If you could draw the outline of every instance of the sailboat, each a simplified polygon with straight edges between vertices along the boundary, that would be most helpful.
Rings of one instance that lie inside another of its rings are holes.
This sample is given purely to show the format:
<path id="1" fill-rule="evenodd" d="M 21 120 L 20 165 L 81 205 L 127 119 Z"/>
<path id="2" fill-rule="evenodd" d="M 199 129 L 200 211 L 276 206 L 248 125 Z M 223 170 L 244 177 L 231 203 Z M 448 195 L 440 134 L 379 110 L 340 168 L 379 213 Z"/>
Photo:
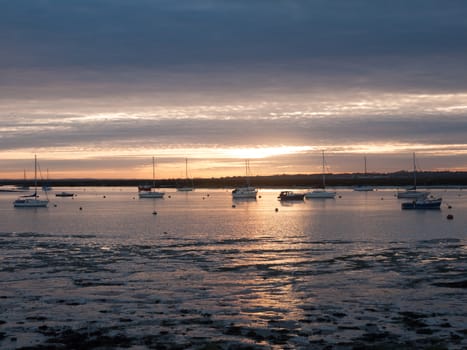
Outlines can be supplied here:
<path id="1" fill-rule="evenodd" d="M 22 196 L 17 199 L 13 202 L 14 207 L 47 207 L 47 206 L 49 202 L 47 198 L 47 200 L 43 200 L 39 199 L 39 197 L 37 193 L 37 156 L 35 155 L 34 162 L 35 166 L 34 177 L 34 184 L 35 190 L 34 194 L 30 195 Z"/>
<path id="2" fill-rule="evenodd" d="M 441 203 L 442 203 L 442 199 L 443 198 L 439 197 L 438 198 L 431 196 L 422 195 L 415 198 L 410 202 L 406 202 L 401 204 L 401 208 L 404 209 L 440 209 Z"/>
<path id="3" fill-rule="evenodd" d="M 184 185 L 180 187 L 177 187 L 177 191 L 186 192 L 193 191 L 194 189 L 193 185 L 193 181 L 191 181 L 191 186 L 189 185 L 188 172 L 188 159 L 185 159 L 185 177 L 186 181 Z"/>
<path id="4" fill-rule="evenodd" d="M 21 191 L 29 191 L 30 189 L 29 185 L 27 183 L 26 175 L 26 171 L 24 168 L 24 180 L 22 185 L 18 185 L 16 186 L 16 190 Z"/>
<path id="5" fill-rule="evenodd" d="M 154 157 L 152 157 L 152 161 L 153 173 L 152 171 L 153 179 L 153 183 L 151 187 L 148 187 L 143 190 L 140 190 L 138 194 L 140 199 L 141 198 L 163 198 L 165 194 L 164 192 L 160 192 L 155 190 L 155 161 Z"/>
<path id="6" fill-rule="evenodd" d="M 246 182 L 246 186 L 240 187 L 235 188 L 232 192 L 232 195 L 233 199 L 256 199 L 257 193 L 258 192 L 256 188 L 251 186 L 250 187 L 249 174 L 249 162 L 247 159 L 245 162 L 245 170 L 246 174 L 245 176 Z"/>
<path id="7" fill-rule="evenodd" d="M 358 191 L 363 192 L 373 191 L 375 189 L 371 186 L 367 185 L 358 185 L 353 188 L 354 191 Z M 367 160 L 365 155 L 364 157 L 364 175 L 366 178 L 367 174 Z"/>
<path id="8" fill-rule="evenodd" d="M 305 194 L 305 198 L 309 199 L 320 198 L 335 198 L 336 194 L 336 192 L 330 191 L 326 191 L 325 188 L 325 164 L 324 149 L 322 152 L 322 187 L 323 188 L 314 190 Z"/>
<path id="9" fill-rule="evenodd" d="M 44 192 L 49 191 L 53 190 L 52 189 L 52 188 L 49 181 L 49 169 L 47 169 L 47 177 L 46 182 L 42 185 L 42 189 Z"/>
<path id="10" fill-rule="evenodd" d="M 397 194 L 397 198 L 414 198 L 425 197 L 429 195 L 429 192 L 425 191 L 417 191 L 416 186 L 417 186 L 416 173 L 417 173 L 415 157 L 415 153 L 413 153 L 413 179 L 414 183 L 413 187 L 410 188 L 403 192 L 398 192 Z"/>

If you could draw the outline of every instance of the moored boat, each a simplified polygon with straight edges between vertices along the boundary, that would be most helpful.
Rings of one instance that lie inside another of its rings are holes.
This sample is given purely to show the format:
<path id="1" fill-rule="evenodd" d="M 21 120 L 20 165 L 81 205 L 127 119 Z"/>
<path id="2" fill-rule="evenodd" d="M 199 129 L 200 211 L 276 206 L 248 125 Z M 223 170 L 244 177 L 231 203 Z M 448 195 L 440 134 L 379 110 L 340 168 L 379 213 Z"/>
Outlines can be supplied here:
<path id="1" fill-rule="evenodd" d="M 235 199 L 256 199 L 257 195 L 257 189 L 253 187 L 249 186 L 245 186 L 247 187 L 241 187 L 235 188 L 232 192 L 232 197 Z"/>
<path id="2" fill-rule="evenodd" d="M 232 192 L 232 198 L 235 199 L 256 199 L 257 195 L 258 192 L 256 188 L 252 186 L 250 186 L 249 175 L 250 170 L 249 167 L 249 162 L 247 159 L 245 162 L 245 174 L 246 186 L 243 186 L 235 188 Z"/>
<path id="3" fill-rule="evenodd" d="M 49 201 L 47 200 L 39 200 L 37 195 L 35 198 L 19 198 L 14 201 L 14 207 L 47 207 Z"/>
<path id="4" fill-rule="evenodd" d="M 165 192 L 163 192 L 155 191 L 155 159 L 156 158 L 152 157 L 152 170 L 153 182 L 152 187 L 150 184 L 149 186 L 143 185 L 138 186 L 138 194 L 139 198 L 163 198 L 165 194 Z"/>
<path id="5" fill-rule="evenodd" d="M 34 183 L 35 191 L 32 195 L 28 195 L 22 196 L 13 202 L 13 206 L 17 208 L 25 207 L 29 208 L 40 207 L 47 207 L 49 200 L 47 199 L 45 200 L 39 199 L 39 195 L 37 193 L 37 156 L 35 156 L 34 160 L 35 170 Z"/>
<path id="6" fill-rule="evenodd" d="M 185 186 L 181 187 L 177 187 L 177 191 L 182 192 L 189 192 L 194 190 L 194 188 L 190 186 Z"/>
<path id="7" fill-rule="evenodd" d="M 138 185 L 138 192 L 145 191 L 151 191 L 152 187 L 152 185 L 150 184 L 140 184 L 142 185 Z"/>
<path id="8" fill-rule="evenodd" d="M 325 164 L 324 151 L 322 151 L 322 188 L 320 188 L 304 194 L 304 197 L 308 199 L 312 199 L 323 198 L 323 199 L 330 198 L 335 198 L 336 194 L 336 192 L 332 191 L 328 191 L 324 188 L 326 188 L 325 183 Z"/>
<path id="9" fill-rule="evenodd" d="M 292 191 L 281 191 L 278 197 L 277 198 L 282 201 L 291 200 L 303 200 L 305 195 L 304 193 L 296 193 Z"/>
<path id="10" fill-rule="evenodd" d="M 414 185 L 407 189 L 403 192 L 397 192 L 397 198 L 404 199 L 409 199 L 426 198 L 429 194 L 429 192 L 425 191 L 418 191 L 417 188 L 417 180 L 416 176 L 417 172 L 415 156 L 415 153 L 413 153 L 413 177 Z"/>
<path id="11" fill-rule="evenodd" d="M 191 183 L 188 175 L 188 159 L 185 159 L 185 179 L 184 184 L 180 185 L 182 186 L 177 186 L 177 191 L 182 192 L 190 192 L 194 190 L 194 186 L 193 181 L 191 178 Z"/>
<path id="12" fill-rule="evenodd" d="M 356 185 L 358 186 L 354 186 L 353 189 L 355 191 L 362 192 L 366 192 L 373 191 L 374 189 L 372 186 L 368 185 Z M 364 176 L 366 179 L 367 175 L 367 160 L 365 155 L 364 157 Z"/>
<path id="13" fill-rule="evenodd" d="M 309 192 L 305 194 L 305 198 L 309 199 L 318 198 L 335 198 L 336 194 L 336 192 L 331 191 L 327 191 L 323 189 L 318 189 L 311 192 Z"/>
<path id="14" fill-rule="evenodd" d="M 365 192 L 373 191 L 375 189 L 371 186 L 367 185 L 360 185 L 353 187 L 353 189 L 354 191 Z"/>
<path id="15" fill-rule="evenodd" d="M 165 194 L 164 192 L 155 191 L 151 190 L 152 191 L 143 191 L 139 192 L 139 198 L 163 198 Z"/>
<path id="16" fill-rule="evenodd" d="M 440 209 L 441 204 L 442 202 L 442 198 L 436 198 L 430 197 L 432 198 L 424 197 L 420 197 L 410 202 L 405 202 L 401 204 L 401 208 L 404 209 Z"/>
<path id="17" fill-rule="evenodd" d="M 56 197 L 73 197 L 75 194 L 73 192 L 69 192 L 63 191 L 55 194 Z"/>
<path id="18" fill-rule="evenodd" d="M 406 191 L 397 193 L 397 198 L 402 199 L 414 199 L 421 198 L 425 197 L 429 195 L 429 192 L 427 191 L 421 191 L 414 189 L 407 189 Z"/>

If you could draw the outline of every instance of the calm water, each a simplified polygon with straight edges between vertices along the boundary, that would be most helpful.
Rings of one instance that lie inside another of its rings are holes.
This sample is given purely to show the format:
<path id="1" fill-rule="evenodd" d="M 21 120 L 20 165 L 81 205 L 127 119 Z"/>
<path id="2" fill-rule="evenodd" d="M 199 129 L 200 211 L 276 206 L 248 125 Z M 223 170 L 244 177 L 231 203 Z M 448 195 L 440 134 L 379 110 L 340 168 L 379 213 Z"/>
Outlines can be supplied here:
<path id="1" fill-rule="evenodd" d="M 467 348 L 467 294 L 467 190 L 435 190 L 445 201 L 440 211 L 402 211 L 394 190 L 382 190 L 366 193 L 342 189 L 335 200 L 307 200 L 297 203 L 280 204 L 276 198 L 280 190 L 261 190 L 257 201 L 232 201 L 230 191 L 199 189 L 188 194 L 168 189 L 164 199 L 138 199 L 134 188 L 78 188 L 76 198 L 57 198 L 51 192 L 49 209 L 16 209 L 11 205 L 17 194 L 0 192 L 0 347 L 6 349 L 29 347 L 71 348 L 77 342 L 86 347 L 182 349 L 240 349 L 244 348 L 291 349 L 326 348 L 349 349 L 383 344 L 400 348 L 427 348 L 435 346 L 456 349 Z M 452 214 L 455 220 L 446 220 L 447 214 Z"/>

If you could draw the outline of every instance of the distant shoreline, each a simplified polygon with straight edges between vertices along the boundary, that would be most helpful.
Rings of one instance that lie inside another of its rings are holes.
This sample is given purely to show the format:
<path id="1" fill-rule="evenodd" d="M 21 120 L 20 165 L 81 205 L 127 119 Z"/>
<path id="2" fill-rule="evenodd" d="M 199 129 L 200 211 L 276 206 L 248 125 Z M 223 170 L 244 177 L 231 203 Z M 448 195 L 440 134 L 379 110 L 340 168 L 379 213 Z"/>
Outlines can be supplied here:
<path id="1" fill-rule="evenodd" d="M 354 173 L 326 174 L 326 186 L 333 187 L 350 187 L 364 185 L 379 187 L 404 187 L 413 185 L 413 173 L 404 171 L 390 173 L 374 173 L 368 174 Z M 252 186 L 265 188 L 290 187 L 303 187 L 307 188 L 318 187 L 322 186 L 322 174 L 297 174 L 291 175 L 253 176 L 248 179 Z M 93 186 L 100 187 L 137 186 L 143 184 L 152 184 L 152 179 L 86 179 L 52 179 L 38 181 L 38 187 L 46 183 L 51 186 L 64 187 L 72 187 Z M 459 187 L 467 186 L 467 172 L 455 172 L 446 171 L 442 172 L 417 172 L 417 187 Z M 193 178 L 194 188 L 227 188 L 245 185 L 245 179 L 242 175 L 233 177 L 207 178 Z M 177 186 L 187 179 L 159 179 L 155 181 L 156 187 L 179 187 Z M 1 179 L 0 186 L 8 186 L 23 185 L 34 186 L 33 180 Z"/>

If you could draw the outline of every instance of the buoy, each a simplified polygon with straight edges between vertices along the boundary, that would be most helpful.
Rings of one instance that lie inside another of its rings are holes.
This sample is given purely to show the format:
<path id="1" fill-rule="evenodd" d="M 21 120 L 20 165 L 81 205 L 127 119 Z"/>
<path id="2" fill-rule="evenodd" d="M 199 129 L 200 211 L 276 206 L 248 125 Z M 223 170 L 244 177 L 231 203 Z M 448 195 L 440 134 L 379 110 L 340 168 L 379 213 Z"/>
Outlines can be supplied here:
<path id="1" fill-rule="evenodd" d="M 278 212 L 280 210 L 277 208 L 275 208 L 275 212 Z"/>
<path id="2" fill-rule="evenodd" d="M 103 197 L 104 198 L 106 198 L 105 194 Z"/>
<path id="3" fill-rule="evenodd" d="M 80 207 L 79 210 L 82 210 L 82 207 Z"/>
<path id="4" fill-rule="evenodd" d="M 262 198 L 260 194 L 258 197 L 261 198 Z"/>
<path id="5" fill-rule="evenodd" d="M 447 215 L 447 219 L 450 220 L 454 219 L 453 218 L 453 216 L 454 215 L 451 214 Z"/>

